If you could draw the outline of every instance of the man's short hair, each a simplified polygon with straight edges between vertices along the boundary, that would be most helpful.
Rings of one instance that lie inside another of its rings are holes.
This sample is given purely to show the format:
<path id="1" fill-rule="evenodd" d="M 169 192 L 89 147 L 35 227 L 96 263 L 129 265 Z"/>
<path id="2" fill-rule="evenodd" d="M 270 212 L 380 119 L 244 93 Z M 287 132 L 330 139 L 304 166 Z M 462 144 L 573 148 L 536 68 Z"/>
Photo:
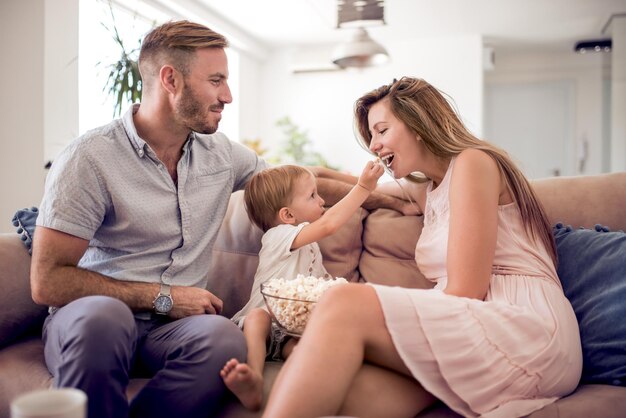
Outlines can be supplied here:
<path id="1" fill-rule="evenodd" d="M 311 171 L 303 167 L 295 165 L 284 165 L 265 169 L 254 175 L 245 187 L 244 196 L 244 200 L 249 219 L 265 232 L 276 225 L 276 220 L 280 209 L 289 205 L 294 195 L 295 184 L 297 180 L 307 175 L 314 176 Z"/>
<path id="2" fill-rule="evenodd" d="M 210 48 L 219 48 L 223 49 L 228 47 L 228 42 L 224 36 L 203 25 L 185 20 L 168 22 L 157 27 L 150 31 L 143 40 L 138 61 L 141 74 L 144 79 L 157 75 L 163 65 L 170 64 L 185 75 L 189 73 L 189 66 L 194 53 L 197 49 Z"/>

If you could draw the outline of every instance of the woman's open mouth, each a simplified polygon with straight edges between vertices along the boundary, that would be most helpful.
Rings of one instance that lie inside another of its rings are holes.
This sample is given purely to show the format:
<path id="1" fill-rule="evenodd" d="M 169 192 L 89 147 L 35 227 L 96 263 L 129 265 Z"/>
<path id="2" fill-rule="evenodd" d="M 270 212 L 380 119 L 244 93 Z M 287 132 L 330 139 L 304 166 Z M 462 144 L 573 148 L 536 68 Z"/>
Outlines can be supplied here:
<path id="1" fill-rule="evenodd" d="M 392 162 L 394 158 L 394 154 L 392 153 L 391 153 L 384 156 L 380 157 L 381 161 L 388 167 L 386 168 L 391 168 Z"/>

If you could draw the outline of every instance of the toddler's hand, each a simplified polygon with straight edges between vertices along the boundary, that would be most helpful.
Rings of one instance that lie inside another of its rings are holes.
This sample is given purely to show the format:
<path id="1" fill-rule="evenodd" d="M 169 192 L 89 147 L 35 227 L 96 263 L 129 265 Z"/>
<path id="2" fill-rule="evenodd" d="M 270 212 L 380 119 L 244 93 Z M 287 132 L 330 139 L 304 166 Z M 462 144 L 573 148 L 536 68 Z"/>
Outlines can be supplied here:
<path id="1" fill-rule="evenodd" d="M 376 187 L 378 179 L 383 175 L 384 171 L 382 164 L 378 161 L 368 161 L 360 176 L 358 180 L 358 184 L 362 187 L 372 192 Z"/>

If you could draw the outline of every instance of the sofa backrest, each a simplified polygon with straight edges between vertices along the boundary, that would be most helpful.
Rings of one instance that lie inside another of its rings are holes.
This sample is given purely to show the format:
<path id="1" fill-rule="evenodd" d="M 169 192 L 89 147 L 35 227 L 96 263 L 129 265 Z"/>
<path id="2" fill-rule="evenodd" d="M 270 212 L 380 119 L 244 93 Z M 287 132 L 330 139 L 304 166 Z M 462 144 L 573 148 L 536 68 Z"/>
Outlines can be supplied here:
<path id="1" fill-rule="evenodd" d="M 325 264 L 330 273 L 354 281 L 362 280 L 384 284 L 423 288 L 431 285 L 420 273 L 413 260 L 413 252 L 422 227 L 421 217 L 408 217 L 391 210 L 379 209 L 370 213 L 362 209 L 336 234 L 319 242 Z M 626 172 L 593 176 L 551 178 L 534 181 L 533 185 L 546 209 L 552 223 L 560 222 L 574 226 L 592 227 L 596 224 L 607 226 L 612 230 L 626 230 L 626 217 L 622 214 L 626 201 Z M 241 193 L 234 193 L 231 199 L 227 215 L 218 236 L 214 251 L 213 264 L 208 274 L 209 281 L 208 288 L 224 301 L 224 315 L 230 316 L 240 309 L 248 299 L 257 265 L 262 232 L 249 221 L 245 211 Z M 30 256 L 17 233 L 0 234 L 0 306 L 4 307 L 0 320 L 0 347 L 9 343 L 29 329 L 40 327 L 47 308 L 32 303 L 29 284 Z"/>
<path id="2" fill-rule="evenodd" d="M 414 261 L 414 249 L 422 229 L 422 217 L 403 216 L 394 210 L 379 209 L 369 213 L 364 210 L 353 216 L 350 222 L 331 237 L 324 239 L 320 243 L 325 265 L 331 274 L 352 280 L 416 288 L 428 288 L 433 286 L 420 272 Z M 626 172 L 591 176 L 559 177 L 534 180 L 532 184 L 545 208 L 552 224 L 559 222 L 576 227 L 582 226 L 590 228 L 597 224 L 602 224 L 614 230 L 626 230 L 626 218 L 621 212 L 626 203 Z M 238 311 L 247 300 L 258 261 L 258 254 L 262 232 L 246 217 L 242 192 L 233 194 L 228 212 L 214 248 L 213 268 L 208 273 L 208 288 L 224 301 L 224 315 L 230 315 Z"/>
<path id="3" fill-rule="evenodd" d="M 31 297 L 29 276 L 30 272 L 30 256 L 19 235 L 6 233 L 0 235 L 0 306 L 2 306 L 2 313 L 0 317 L 0 347 L 7 345 L 16 339 L 30 331 L 37 332 L 36 328 L 41 326 L 47 313 L 47 308 L 35 304 Z"/>
<path id="4" fill-rule="evenodd" d="M 608 227 L 612 230 L 626 230 L 626 217 L 623 212 L 626 205 L 626 172 L 613 173 L 589 176 L 557 177 L 536 180 L 532 182 L 534 188 L 545 208 L 552 224 L 559 222 L 577 227 L 593 228 L 595 224 L 601 224 Z"/>
<path id="5" fill-rule="evenodd" d="M 258 255 L 261 245 L 262 231 L 250 221 L 246 213 L 242 191 L 232 194 L 228 210 L 214 246 L 212 264 L 207 275 L 208 281 L 207 288 L 224 301 L 223 315 L 230 317 L 243 307 L 249 298 L 255 272 L 258 265 Z M 343 277 L 350 281 L 360 281 L 359 265 L 362 249 L 363 222 L 369 211 L 361 208 L 337 233 L 320 241 L 319 245 L 324 257 L 324 264 L 329 273 L 335 277 Z"/>

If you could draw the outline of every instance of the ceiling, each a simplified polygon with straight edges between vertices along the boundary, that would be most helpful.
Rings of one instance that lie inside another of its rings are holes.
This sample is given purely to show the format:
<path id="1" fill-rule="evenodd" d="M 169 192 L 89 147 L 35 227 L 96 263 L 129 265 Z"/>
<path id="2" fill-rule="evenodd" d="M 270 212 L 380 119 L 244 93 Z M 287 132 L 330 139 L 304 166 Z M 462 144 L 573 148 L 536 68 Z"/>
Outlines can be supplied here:
<path id="1" fill-rule="evenodd" d="M 613 14 L 626 13 L 626 0 L 385 0 L 385 15 L 386 25 L 368 27 L 371 36 L 381 43 L 401 39 L 436 37 L 464 34 L 482 34 L 485 43 L 501 50 L 551 50 L 572 51 L 575 41 L 611 37 L 601 32 Z M 199 4 L 262 44 L 270 48 L 292 45 L 329 44 L 347 39 L 349 29 L 336 29 L 337 15 L 337 0 L 194 0 Z"/>

